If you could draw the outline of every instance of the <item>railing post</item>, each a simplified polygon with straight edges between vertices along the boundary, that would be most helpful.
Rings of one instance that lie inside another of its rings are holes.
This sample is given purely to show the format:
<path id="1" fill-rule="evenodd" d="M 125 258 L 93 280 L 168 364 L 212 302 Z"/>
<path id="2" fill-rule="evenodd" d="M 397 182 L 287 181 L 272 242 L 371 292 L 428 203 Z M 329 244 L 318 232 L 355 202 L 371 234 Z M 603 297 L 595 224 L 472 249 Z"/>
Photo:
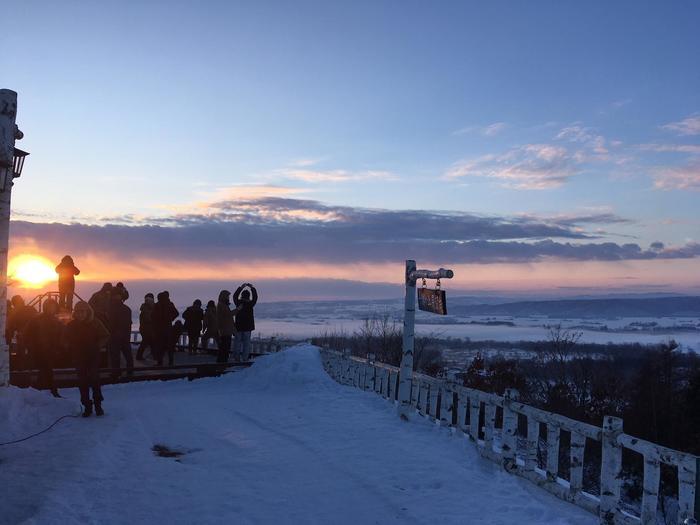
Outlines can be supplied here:
<path id="1" fill-rule="evenodd" d="M 619 512 L 620 488 L 620 474 L 622 463 L 622 448 L 616 439 L 623 431 L 623 419 L 605 415 L 602 430 L 602 456 L 600 490 L 600 505 L 599 516 L 602 524 L 613 525 Z"/>
<path id="2" fill-rule="evenodd" d="M 516 460 L 517 438 L 516 434 L 517 430 L 518 417 L 517 413 L 512 410 L 511 406 L 514 401 L 518 401 L 519 397 L 519 392 L 515 389 L 505 389 L 504 395 L 503 408 L 503 425 L 502 446 L 503 468 L 508 471 L 514 470 L 517 465 Z"/>
<path id="3" fill-rule="evenodd" d="M 440 412 L 440 421 L 441 425 L 448 426 L 452 425 L 453 399 L 454 399 L 453 392 L 447 380 L 442 383 L 440 390 L 441 395 Z"/>

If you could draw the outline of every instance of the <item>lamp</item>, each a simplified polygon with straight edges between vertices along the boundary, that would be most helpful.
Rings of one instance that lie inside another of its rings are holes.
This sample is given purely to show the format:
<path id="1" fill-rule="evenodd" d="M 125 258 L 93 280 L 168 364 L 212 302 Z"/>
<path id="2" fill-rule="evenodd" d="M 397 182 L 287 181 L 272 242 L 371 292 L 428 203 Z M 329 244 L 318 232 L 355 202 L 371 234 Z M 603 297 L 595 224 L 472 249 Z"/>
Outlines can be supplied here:
<path id="1" fill-rule="evenodd" d="M 13 163 L 11 167 L 12 171 L 10 176 L 10 167 L 1 170 L 0 183 L 0 192 L 4 192 L 8 191 L 12 183 L 12 179 L 20 177 L 23 169 L 25 159 L 29 154 L 29 153 L 14 147 L 13 156 Z"/>

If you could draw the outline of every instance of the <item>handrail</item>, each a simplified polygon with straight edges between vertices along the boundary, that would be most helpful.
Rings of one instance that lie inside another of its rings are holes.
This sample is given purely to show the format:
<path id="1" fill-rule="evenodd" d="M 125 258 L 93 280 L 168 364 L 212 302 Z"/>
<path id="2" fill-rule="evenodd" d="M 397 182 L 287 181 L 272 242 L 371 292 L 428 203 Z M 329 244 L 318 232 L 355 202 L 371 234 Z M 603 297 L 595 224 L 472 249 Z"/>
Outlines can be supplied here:
<path id="1" fill-rule="evenodd" d="M 471 438 L 482 456 L 502 465 L 505 470 L 528 480 L 556 495 L 599 516 L 602 523 L 611 524 L 623 523 L 651 525 L 656 523 L 661 463 L 678 469 L 678 524 L 689 523 L 694 518 L 700 522 L 700 457 L 665 447 L 625 434 L 622 419 L 605 416 L 602 428 L 521 403 L 516 390 L 510 389 L 502 396 L 465 387 L 449 380 L 437 378 L 413 372 L 411 384 L 411 406 L 420 414 L 446 426 L 456 427 Z M 320 351 L 324 368 L 332 378 L 342 384 L 354 386 L 364 390 L 372 390 L 395 403 L 398 399 L 399 368 L 381 363 L 375 363 L 322 347 Z M 638 517 L 622 506 L 621 498 L 622 452 L 625 447 L 644 456 L 643 494 Z M 600 495 L 589 494 L 583 490 L 584 455 L 590 448 L 589 441 L 600 443 L 602 454 L 600 458 Z M 560 439 L 562 431 L 570 433 L 569 457 L 570 463 L 568 480 L 559 476 Z M 539 468 L 540 425 L 546 425 L 546 457 L 544 469 Z M 518 435 L 519 418 L 527 422 L 526 435 Z M 497 411 L 502 411 L 500 428 L 496 426 Z M 485 425 L 479 425 L 482 417 Z"/>

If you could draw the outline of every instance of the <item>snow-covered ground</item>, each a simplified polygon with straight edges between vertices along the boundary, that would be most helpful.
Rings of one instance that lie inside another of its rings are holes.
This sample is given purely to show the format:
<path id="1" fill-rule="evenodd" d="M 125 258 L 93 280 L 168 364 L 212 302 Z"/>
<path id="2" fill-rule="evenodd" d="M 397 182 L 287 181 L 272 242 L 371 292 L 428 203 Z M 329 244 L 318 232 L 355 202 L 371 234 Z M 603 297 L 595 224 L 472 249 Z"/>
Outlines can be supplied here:
<path id="1" fill-rule="evenodd" d="M 482 459 L 464 436 L 420 419 L 408 423 L 400 421 L 392 405 L 375 394 L 336 384 L 323 371 L 316 348 L 303 345 L 258 359 L 250 369 L 218 378 L 118 385 L 104 388 L 106 417 L 66 419 L 46 433 L 19 444 L 0 447 L 0 523 L 50 524 L 93 523 L 237 523 L 367 524 L 406 523 L 533 524 L 537 523 L 594 524 L 596 518 Z M 19 438 L 48 426 L 57 416 L 78 411 L 78 392 L 64 389 L 65 399 L 54 399 L 44 392 L 11 388 L 0 390 L 0 443 Z M 154 456 L 151 448 L 158 443 L 186 453 L 178 460 Z"/>

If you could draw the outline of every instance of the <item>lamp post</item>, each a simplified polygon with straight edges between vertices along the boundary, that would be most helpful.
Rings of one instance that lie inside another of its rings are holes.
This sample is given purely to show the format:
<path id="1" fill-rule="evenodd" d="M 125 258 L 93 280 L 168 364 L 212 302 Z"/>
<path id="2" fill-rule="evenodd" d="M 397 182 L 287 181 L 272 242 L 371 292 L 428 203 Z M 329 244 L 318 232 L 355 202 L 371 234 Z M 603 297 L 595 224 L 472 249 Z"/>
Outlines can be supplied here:
<path id="1" fill-rule="evenodd" d="M 20 176 L 27 153 L 14 147 L 15 140 L 23 138 L 23 134 L 18 128 L 15 123 L 17 108 L 17 93 L 7 89 L 0 89 L 0 386 L 7 386 L 9 382 L 9 349 L 4 336 L 6 327 L 7 305 L 7 270 L 10 216 L 11 194 L 13 179 Z"/>

